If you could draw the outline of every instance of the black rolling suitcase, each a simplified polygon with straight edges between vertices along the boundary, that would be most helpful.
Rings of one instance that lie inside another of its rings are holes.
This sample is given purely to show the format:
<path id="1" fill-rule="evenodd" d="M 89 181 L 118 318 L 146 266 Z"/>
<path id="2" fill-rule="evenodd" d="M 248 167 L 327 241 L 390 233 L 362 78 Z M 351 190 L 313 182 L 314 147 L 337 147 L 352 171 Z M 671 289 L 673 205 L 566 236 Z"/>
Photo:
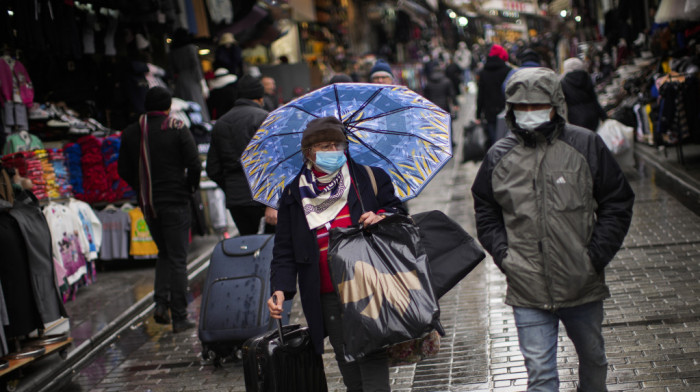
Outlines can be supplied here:
<path id="1" fill-rule="evenodd" d="M 308 328 L 297 325 L 288 325 L 283 327 L 282 323 L 278 321 L 278 329 L 248 340 L 244 345 L 244 372 L 246 392 L 328 392 L 322 357 L 315 352 Z"/>
<path id="2" fill-rule="evenodd" d="M 202 355 L 205 360 L 212 359 L 215 365 L 219 365 L 221 359 L 229 359 L 237 360 L 242 358 L 241 346 L 248 339 L 276 328 L 274 320 L 270 317 L 266 302 L 271 295 L 269 281 L 274 235 L 248 235 L 223 240 L 217 244 L 212 254 L 205 284 L 203 290 L 198 332 L 202 347 Z M 291 305 L 291 301 L 285 301 L 283 318 L 287 323 Z"/>

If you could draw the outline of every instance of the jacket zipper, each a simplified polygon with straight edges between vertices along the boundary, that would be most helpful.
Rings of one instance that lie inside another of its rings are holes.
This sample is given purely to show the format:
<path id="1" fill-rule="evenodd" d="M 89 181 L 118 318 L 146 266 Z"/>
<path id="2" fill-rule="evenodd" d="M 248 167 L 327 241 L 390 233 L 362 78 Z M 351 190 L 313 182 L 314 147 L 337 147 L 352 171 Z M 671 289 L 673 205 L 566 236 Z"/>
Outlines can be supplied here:
<path id="1" fill-rule="evenodd" d="M 549 310 L 553 310 L 553 303 L 551 289 L 549 279 L 550 275 L 548 270 L 549 268 L 545 253 L 543 247 L 543 238 L 546 238 L 547 207 L 546 203 L 547 199 L 547 194 L 546 177 L 542 168 L 546 154 L 547 144 L 545 140 L 542 157 L 541 161 L 537 161 L 537 170 L 535 174 L 535 182 L 538 175 L 541 175 L 542 187 L 542 201 L 540 207 L 541 213 L 540 215 L 541 219 L 540 238 L 538 241 L 538 248 L 542 263 L 546 288 L 549 295 L 549 300 L 544 305 L 545 309 Z M 539 160 L 539 150 L 540 146 L 536 144 L 536 160 Z"/>

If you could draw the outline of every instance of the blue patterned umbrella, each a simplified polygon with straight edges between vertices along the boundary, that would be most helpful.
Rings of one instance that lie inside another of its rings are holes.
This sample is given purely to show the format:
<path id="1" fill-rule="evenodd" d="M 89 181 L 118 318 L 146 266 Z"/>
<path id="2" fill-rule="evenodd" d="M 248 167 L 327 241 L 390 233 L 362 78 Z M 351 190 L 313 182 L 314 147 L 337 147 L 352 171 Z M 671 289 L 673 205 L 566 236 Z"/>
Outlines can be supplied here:
<path id="1" fill-rule="evenodd" d="M 276 208 L 283 189 L 299 172 L 302 166 L 301 137 L 307 123 L 315 118 L 334 116 L 342 121 L 345 126 L 349 143 L 349 155 L 360 164 L 381 167 L 390 175 L 398 197 L 404 201 L 415 197 L 452 156 L 450 115 L 431 102 L 404 86 L 357 83 L 341 83 L 327 86 L 304 95 L 271 112 L 253 137 L 242 155 L 241 160 L 254 199 L 267 205 Z"/>

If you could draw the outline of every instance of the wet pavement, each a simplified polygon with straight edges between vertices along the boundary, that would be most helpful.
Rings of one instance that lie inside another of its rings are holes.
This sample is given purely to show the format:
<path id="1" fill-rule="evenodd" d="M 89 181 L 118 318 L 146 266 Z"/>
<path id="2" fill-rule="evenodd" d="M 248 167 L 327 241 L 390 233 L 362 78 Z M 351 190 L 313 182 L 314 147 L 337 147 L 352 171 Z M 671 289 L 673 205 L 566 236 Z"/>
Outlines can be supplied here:
<path id="1" fill-rule="evenodd" d="M 689 209 L 656 183 L 660 175 L 658 167 L 641 162 L 625 169 L 637 196 L 631 228 L 622 249 L 605 271 L 613 297 L 605 302 L 604 332 L 609 363 L 608 386 L 609 391 L 700 391 L 700 219 L 697 209 Z M 477 268 L 440 301 L 443 326 L 447 332 L 437 356 L 414 365 L 391 368 L 392 391 L 525 391 L 527 379 L 510 307 L 504 305 L 505 280 L 488 256 Z M 203 360 L 196 330 L 173 334 L 170 327 L 155 324 L 148 306 L 134 310 L 115 330 L 119 334 L 101 342 L 103 346 L 73 370 L 66 369 L 43 386 L 24 390 L 59 390 L 63 392 L 84 391 L 245 391 L 241 363 L 224 363 L 220 369 Z M 80 300 L 108 284 L 110 308 L 128 307 L 151 294 L 152 267 L 117 270 L 114 281 L 107 278 L 113 271 L 103 273 L 104 278 L 81 292 L 70 310 L 73 333 L 88 337 L 113 322 L 113 315 L 105 312 L 103 304 Z M 461 132 L 455 132 L 455 157 L 409 205 L 411 213 L 435 209 L 444 211 L 475 236 L 473 203 L 469 189 L 478 168 L 475 163 L 460 163 Z M 560 334 L 558 360 L 562 391 L 575 391 L 578 365 L 574 349 L 562 328 Z M 197 320 L 207 260 L 192 267 L 190 314 Z M 344 391 L 331 349 L 327 344 L 324 359 L 330 391 Z M 454 128 L 459 130 L 471 115 L 469 108 L 474 96 L 468 96 Z M 291 322 L 305 324 L 299 304 L 295 302 Z M 212 243 L 199 249 L 203 255 L 217 241 L 209 239 Z"/>

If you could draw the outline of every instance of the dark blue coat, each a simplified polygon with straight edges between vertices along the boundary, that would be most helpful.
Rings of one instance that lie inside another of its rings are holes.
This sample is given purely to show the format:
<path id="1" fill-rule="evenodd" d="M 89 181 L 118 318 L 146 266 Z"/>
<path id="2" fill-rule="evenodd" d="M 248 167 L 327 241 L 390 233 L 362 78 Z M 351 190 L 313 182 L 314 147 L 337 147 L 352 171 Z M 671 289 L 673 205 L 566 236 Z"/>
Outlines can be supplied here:
<path id="1" fill-rule="evenodd" d="M 320 297 L 320 281 L 319 262 L 320 254 L 315 230 L 310 230 L 303 209 L 299 189 L 299 174 L 284 190 L 279 204 L 278 217 L 271 269 L 271 285 L 273 292 L 279 290 L 284 291 L 286 300 L 291 299 L 296 293 L 298 277 L 302 306 L 311 334 L 315 349 L 319 353 L 323 353 L 323 340 L 326 335 L 323 321 Z M 389 212 L 406 214 L 406 210 L 402 202 L 395 196 L 394 189 L 389 176 L 380 168 L 372 167 L 378 190 L 376 198 L 368 173 L 364 167 L 349 160 L 350 172 L 357 186 L 350 189 L 348 203 L 352 223 L 356 225 L 363 212 L 357 194 L 361 195 L 366 210 L 376 212 L 381 209 Z"/>

